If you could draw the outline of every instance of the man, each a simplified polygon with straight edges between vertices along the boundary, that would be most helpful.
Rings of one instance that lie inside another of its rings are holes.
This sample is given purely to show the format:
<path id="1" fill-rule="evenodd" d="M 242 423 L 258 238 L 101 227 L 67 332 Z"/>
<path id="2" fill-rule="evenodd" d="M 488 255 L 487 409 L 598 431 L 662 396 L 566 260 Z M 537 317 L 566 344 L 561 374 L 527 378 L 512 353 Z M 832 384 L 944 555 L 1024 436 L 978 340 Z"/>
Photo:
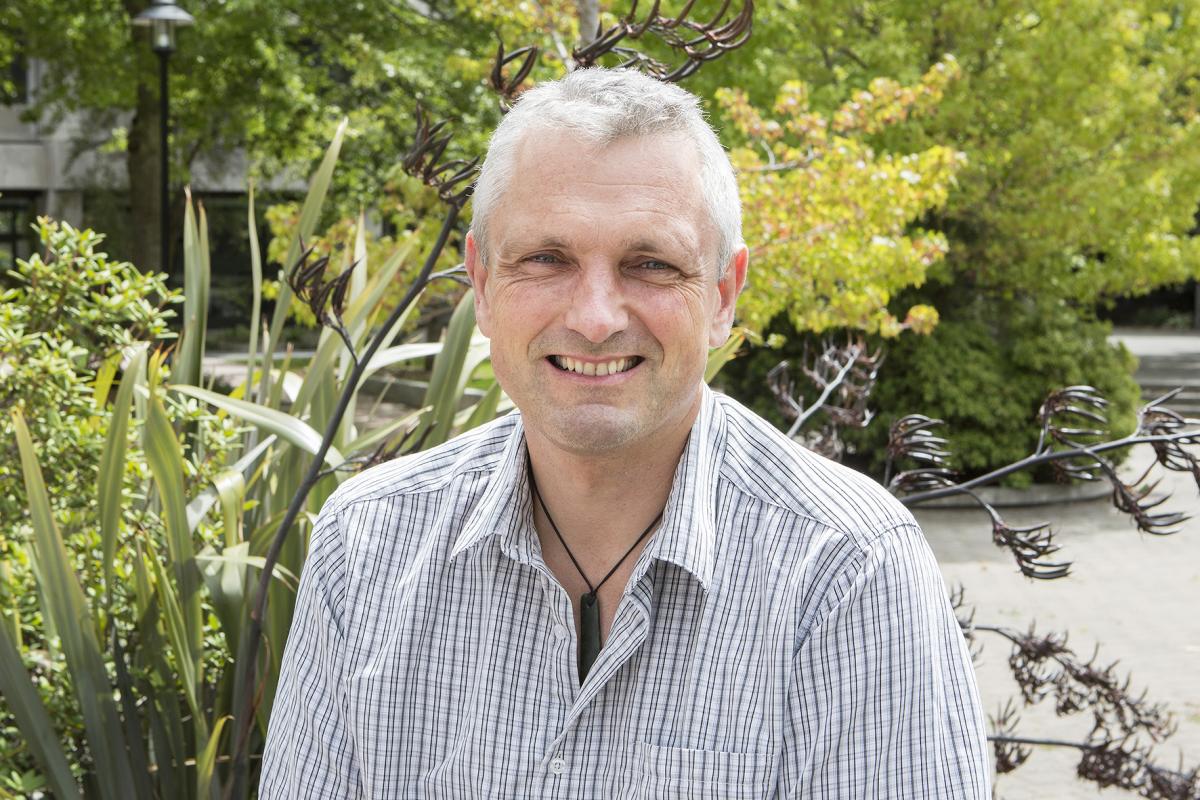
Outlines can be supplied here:
<path id="1" fill-rule="evenodd" d="M 688 92 L 634 73 L 593 69 L 527 91 L 495 132 L 477 186 L 466 254 L 480 329 L 491 339 L 493 371 L 519 411 L 440 447 L 375 468 L 342 486 L 327 503 L 313 532 L 264 757 L 261 798 L 838 798 L 985 798 L 989 792 L 989 762 L 972 667 L 939 573 L 920 531 L 904 507 L 869 479 L 799 448 L 742 406 L 707 389 L 702 381 L 708 348 L 725 342 L 747 271 L 735 177 L 727 158 Z"/>

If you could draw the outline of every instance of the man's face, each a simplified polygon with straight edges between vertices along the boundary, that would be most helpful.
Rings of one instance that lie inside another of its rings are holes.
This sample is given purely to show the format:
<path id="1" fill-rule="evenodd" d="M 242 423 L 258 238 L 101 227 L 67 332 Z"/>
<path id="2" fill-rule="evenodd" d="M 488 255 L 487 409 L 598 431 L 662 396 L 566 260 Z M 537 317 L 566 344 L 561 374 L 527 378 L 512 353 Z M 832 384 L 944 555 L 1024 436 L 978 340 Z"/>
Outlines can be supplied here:
<path id="1" fill-rule="evenodd" d="M 479 327 L 491 340 L 492 366 L 503 388 L 522 412 L 527 430 L 572 453 L 596 454 L 665 441 L 692 420 L 699 404 L 708 348 L 725 342 L 746 270 L 746 250 L 738 251 L 718 281 L 717 238 L 701 195 L 698 154 L 688 140 L 668 135 L 626 138 L 601 148 L 557 132 L 537 131 L 525 137 L 518 151 L 515 172 L 489 223 L 491 254 L 486 268 L 472 238 L 467 240 L 467 266 L 473 281 Z"/>

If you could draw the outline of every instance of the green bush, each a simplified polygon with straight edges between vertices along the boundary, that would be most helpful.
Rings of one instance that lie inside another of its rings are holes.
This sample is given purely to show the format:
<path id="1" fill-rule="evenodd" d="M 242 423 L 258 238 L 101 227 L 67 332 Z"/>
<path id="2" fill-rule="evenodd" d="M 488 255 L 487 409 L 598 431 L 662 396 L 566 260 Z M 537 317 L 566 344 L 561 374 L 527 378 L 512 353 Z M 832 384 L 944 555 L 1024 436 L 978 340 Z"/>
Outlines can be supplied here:
<path id="1" fill-rule="evenodd" d="M 339 482 L 378 458 L 434 446 L 508 408 L 497 384 L 485 380 L 483 398 L 463 409 L 463 393 L 487 354 L 486 341 L 478 338 L 470 294 L 457 305 L 442 342 L 397 342 L 405 318 L 389 321 L 388 287 L 411 265 L 402 247 L 373 270 L 364 247 L 354 247 L 360 266 L 346 287 L 344 323 L 355 352 L 364 353 L 369 337 L 380 336 L 367 373 L 435 356 L 421 409 L 358 430 L 355 362 L 334 330 L 322 327 L 312 356 L 294 360 L 282 325 L 286 303 L 276 308 L 268 339 L 246 343 L 254 359 L 229 395 L 206 388 L 200 363 L 206 337 L 209 273 L 205 212 L 188 202 L 184 228 L 184 320 L 180 347 L 166 346 L 168 306 L 180 298 L 165 290 L 164 278 L 111 262 L 95 249 L 102 237 L 45 220 L 40 223 L 46 254 L 21 264 L 0 303 L 0 463 L 4 501 L 0 515 L 0 798 L 50 791 L 57 797 L 208 799 L 219 782 L 240 799 L 252 794 L 310 520 Z M 272 573 L 251 717 L 244 717 L 235 692 L 235 665 L 251 661 L 240 647 L 265 556 L 294 496 L 305 503 Z M 286 262 L 295 263 L 301 238 L 310 242 L 340 146 L 340 131 L 312 182 Z M 229 766 L 241 721 L 247 724 L 250 774 L 234 774 Z M 313 471 L 316 485 L 304 484 L 306 470 L 326 428 L 333 444 Z M 350 399 L 341 425 L 330 425 L 342 395 Z M 254 301 L 248 331 L 258 331 L 260 305 Z M 262 266 L 255 252 L 250 266 L 257 285 Z"/>
<path id="2" fill-rule="evenodd" d="M 0 293 L 0 414 L 0 483 L 5 488 L 0 498 L 0 537 L 11 539 L 13 526 L 21 523 L 27 507 L 8 409 L 20 408 L 41 448 L 43 461 L 54 466 L 47 486 L 59 509 L 85 511 L 90 502 L 82 493 L 70 489 L 92 484 L 106 431 L 104 399 L 95 395 L 107 387 L 96 382 L 97 374 L 106 370 L 111 380 L 124 349 L 138 341 L 159 341 L 171 338 L 169 306 L 182 298 L 167 288 L 165 275 L 139 272 L 131 263 L 110 261 L 98 248 L 104 237 L 89 230 L 77 230 L 68 224 L 40 218 L 37 235 L 44 252 L 19 261 L 8 274 L 14 285 Z"/>
<path id="3" fill-rule="evenodd" d="M 66 540 L 77 570 L 88 577 L 89 592 L 102 592 L 94 487 L 111 415 L 107 403 L 108 391 L 125 349 L 138 342 L 165 341 L 173 336 L 168 326 L 179 295 L 167 289 L 164 274 L 143 274 L 129 263 L 112 261 L 99 249 L 104 237 L 41 217 L 36 228 L 42 250 L 8 273 L 10 288 L 0 292 L 0 488 L 0 620 L 24 646 L 24 659 L 64 740 L 75 741 L 83 733 L 63 663 L 45 630 L 27 547 L 29 536 L 28 504 L 9 409 L 20 409 L 40 447 L 53 513 L 59 525 L 71 533 Z M 25 792 L 35 766 L 6 713 L 0 713 L 0 763 L 7 767 L 0 779 L 0 791 Z M 130 474 L 145 468 L 139 457 L 131 453 Z"/>
<path id="4" fill-rule="evenodd" d="M 137 621 L 130 589 L 134 570 L 128 549 L 119 550 L 112 565 L 113 585 L 106 587 L 96 488 L 107 436 L 113 421 L 111 395 L 133 348 L 172 344 L 172 306 L 182 298 L 167 287 L 165 274 L 139 272 L 131 263 L 112 261 L 100 249 L 104 236 L 42 217 L 36 229 L 43 250 L 9 272 L 12 285 L 0 295 L 0 487 L 0 621 L 21 646 L 23 661 L 63 741 L 75 752 L 86 752 L 80 712 L 52 625 L 47 623 L 31 557 L 29 509 L 10 409 L 19 410 L 37 444 L 46 480 L 50 509 L 63 534 L 69 557 L 103 630 L 130 637 Z M 197 401 L 168 397 L 164 410 L 173 424 L 190 429 L 204 447 L 188 453 L 183 475 L 188 487 L 207 484 L 224 464 L 230 445 L 241 432 L 232 419 L 218 417 Z M 149 470 L 141 444 L 141 419 L 130 420 L 123 477 L 126 495 L 136 500 L 121 510 L 123 529 L 165 549 L 162 522 L 142 487 Z M 36 764 L 5 710 L 0 708 L 0 796 L 44 788 L 37 780 Z M 212 524 L 200 524 L 196 533 L 201 542 L 211 542 L 221 531 Z M 228 655 L 215 650 L 207 657 L 215 663 Z"/>
<path id="5" fill-rule="evenodd" d="M 930 336 L 903 336 L 886 344 L 887 355 L 869 404 L 876 416 L 864 430 L 843 432 L 851 452 L 848 460 L 878 476 L 883 473 L 888 428 L 895 419 L 914 412 L 945 420 L 944 434 L 950 439 L 954 467 L 968 476 L 976 476 L 1031 454 L 1038 441 L 1037 411 L 1050 389 L 1082 384 L 1094 386 L 1110 401 L 1108 412 L 1110 434 L 1121 436 L 1133 430 L 1140 391 L 1132 376 L 1136 360 L 1122 345 L 1109 343 L 1110 324 L 1081 316 L 1077 309 L 1031 301 L 974 301 L 958 308 L 939 301 L 944 317 Z M 725 368 L 728 391 L 783 427 L 785 423 L 765 382 L 766 371 L 785 358 L 799 365 L 805 341 L 812 348 L 812 338 L 790 334 L 785 348 L 778 350 L 761 349 Z M 1008 486 L 1053 479 L 1048 471 L 1011 475 Z M 810 402 L 817 393 L 800 383 Z M 783 324 L 777 319 L 772 332 L 783 333 Z"/>

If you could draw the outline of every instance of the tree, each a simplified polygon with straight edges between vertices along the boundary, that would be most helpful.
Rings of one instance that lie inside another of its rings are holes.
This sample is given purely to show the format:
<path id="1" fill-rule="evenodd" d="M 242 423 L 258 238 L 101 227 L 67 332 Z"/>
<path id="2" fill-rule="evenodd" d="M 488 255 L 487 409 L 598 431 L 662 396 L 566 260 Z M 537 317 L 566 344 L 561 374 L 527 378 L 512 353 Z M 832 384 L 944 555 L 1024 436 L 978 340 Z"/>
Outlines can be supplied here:
<path id="1" fill-rule="evenodd" d="M 348 207 L 377 196 L 393 174 L 396 139 L 406 132 L 414 105 L 421 101 L 466 130 L 486 131 L 495 108 L 466 54 L 491 47 L 485 26 L 449 3 L 360 3 L 352 8 L 327 0 L 304 0 L 286 5 L 259 0 L 195 0 L 184 4 L 197 23 L 181 33 L 171 63 L 171 168 L 174 187 L 190 179 L 193 168 L 203 160 L 222 169 L 242 150 L 249 155 L 252 171 L 269 176 L 316 159 L 344 115 L 352 119 L 340 195 Z M 87 135 L 76 144 L 79 151 L 101 147 L 123 151 L 129 191 L 133 252 L 121 254 L 143 267 L 159 266 L 159 134 L 157 66 L 143 30 L 130 21 L 149 4 L 143 1 L 15 0 L 0 7 L 0 69 L 19 54 L 45 62 L 45 73 L 29 115 L 51 128 L 71 113 L 83 114 Z"/>
<path id="2" fill-rule="evenodd" d="M 821 332 L 831 328 L 853 328 L 893 338 L 906 328 L 928 334 L 937 322 L 937 311 L 926 304 L 911 307 L 901 323 L 887 308 L 892 295 L 898 290 L 923 283 L 928 268 L 945 257 L 946 243 L 941 233 L 909 229 L 917 219 L 943 204 L 965 156 L 938 144 L 918 153 L 878 153 L 863 139 L 914 114 L 932 113 L 958 70 L 953 58 L 935 64 L 916 87 L 903 87 L 891 80 L 877 79 L 828 116 L 810 110 L 807 85 L 798 81 L 785 82 L 773 106 L 780 120 L 764 120 L 741 89 L 717 89 L 717 101 L 746 142 L 732 151 L 743 201 L 744 237 L 755 256 L 747 291 L 739 307 L 739 320 L 760 333 L 777 314 L 785 314 L 796 330 Z"/>
<path id="3" fill-rule="evenodd" d="M 936 363 L 931 349 L 994 375 L 1025 369 L 1043 378 L 1006 386 L 1006 398 L 1030 417 L 1045 395 L 1071 378 L 1109 387 L 1130 404 L 1137 398 L 1122 356 L 1106 355 L 1105 326 L 1094 325 L 1097 309 L 1114 297 L 1135 295 L 1200 276 L 1200 239 L 1189 236 L 1200 199 L 1200 53 L 1200 2 L 1129 2 L 1118 9 L 1100 0 L 1069 0 L 1036 8 L 1007 0 L 982 6 L 921 0 L 886 3 L 827 0 L 803 4 L 786 0 L 762 8 L 756 21 L 755 48 L 734 53 L 696 76 L 691 88 L 711 92 L 736 80 L 754 106 L 765 106 L 782 80 L 800 78 L 810 87 L 810 105 L 829 114 L 850 93 L 885 75 L 910 83 L 949 52 L 962 68 L 962 77 L 949 86 L 936 114 L 914 116 L 867 139 L 882 151 L 911 153 L 942 144 L 963 152 L 967 160 L 945 202 L 917 221 L 921 228 L 944 232 L 948 249 L 945 259 L 930 268 L 926 285 L 893 296 L 893 313 L 900 317 L 909 306 L 931 304 L 943 319 L 981 334 L 951 343 L 943 336 L 908 342 L 890 357 L 880 378 L 889 391 L 879 398 L 885 422 L 914 410 L 881 403 L 924 397 L 923 412 L 958 421 L 956 451 L 971 459 L 979 440 L 988 439 L 992 452 L 1028 452 L 1032 434 L 1009 427 L 1001 436 L 961 414 L 971 390 L 952 371 L 941 370 L 936 386 L 918 381 L 910 357 Z M 1082 372 L 1068 364 L 1050 371 L 1023 361 L 1035 335 L 1049 324 L 1064 343 L 1063 352 L 1090 352 Z M 1131 405 L 1114 410 L 1113 419 L 1131 419 Z M 1043 320 L 1047 325 L 1017 325 L 1017 320 Z M 882 445 L 877 437 L 861 445 L 868 450 Z"/>

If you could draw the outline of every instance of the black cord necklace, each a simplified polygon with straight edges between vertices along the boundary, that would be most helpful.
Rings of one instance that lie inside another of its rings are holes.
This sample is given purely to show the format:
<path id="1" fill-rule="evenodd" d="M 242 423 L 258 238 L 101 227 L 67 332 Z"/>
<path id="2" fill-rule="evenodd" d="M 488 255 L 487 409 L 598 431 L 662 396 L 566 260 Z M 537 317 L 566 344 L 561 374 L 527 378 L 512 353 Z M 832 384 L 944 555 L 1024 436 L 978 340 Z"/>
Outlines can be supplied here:
<path id="1" fill-rule="evenodd" d="M 601 628 L 597 592 L 658 523 L 664 514 L 661 510 L 655 518 L 602 580 L 594 587 L 570 550 L 556 524 L 550 514 L 539 492 L 530 466 L 529 472 L 531 488 L 542 510 L 563 547 L 576 569 L 590 590 L 580 597 L 581 625 L 578 653 L 579 678 L 581 686 L 601 650 Z"/>

